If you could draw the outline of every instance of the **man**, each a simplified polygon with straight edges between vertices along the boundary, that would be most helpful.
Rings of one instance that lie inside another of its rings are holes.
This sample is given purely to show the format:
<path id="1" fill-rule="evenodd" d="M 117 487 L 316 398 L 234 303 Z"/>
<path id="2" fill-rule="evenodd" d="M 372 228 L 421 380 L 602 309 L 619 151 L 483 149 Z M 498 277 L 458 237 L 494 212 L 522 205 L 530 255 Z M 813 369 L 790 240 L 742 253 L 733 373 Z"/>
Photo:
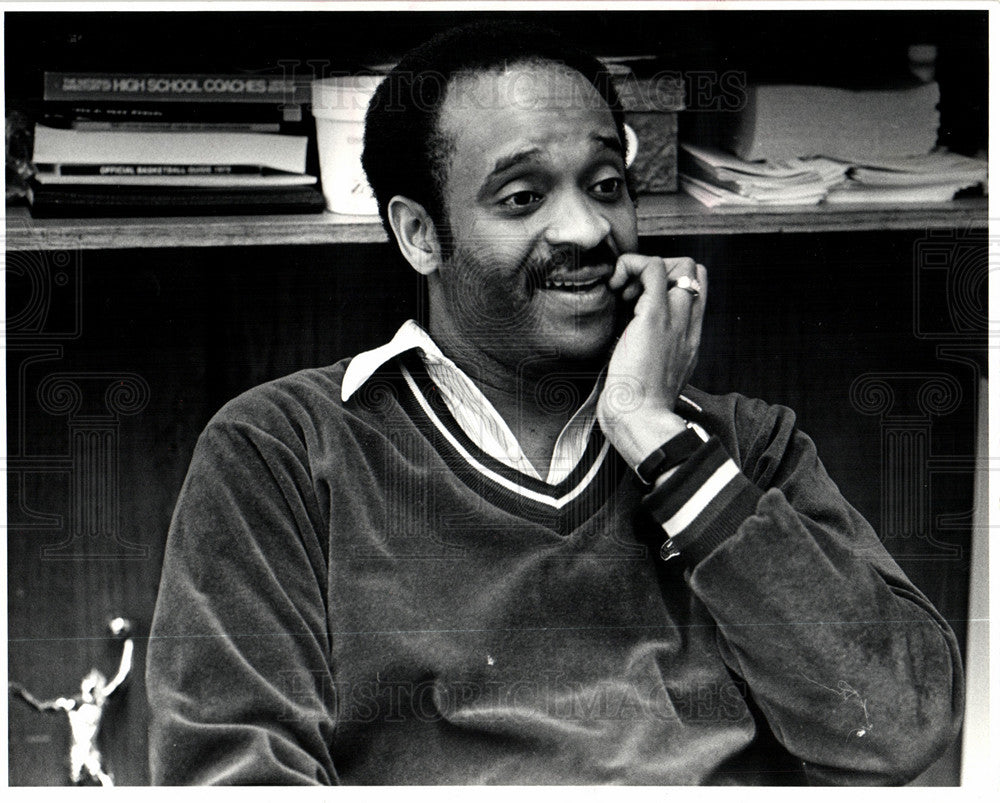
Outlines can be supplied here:
<path id="1" fill-rule="evenodd" d="M 202 434 L 172 523 L 149 654 L 152 770 L 158 783 L 899 783 L 917 776 L 954 737 L 962 708 L 961 670 L 953 634 L 884 550 L 868 524 L 842 499 L 789 410 L 738 396 L 713 397 L 686 386 L 697 356 L 708 282 L 704 268 L 688 259 L 639 254 L 635 207 L 627 187 L 622 109 L 599 63 L 543 32 L 503 25 L 456 29 L 411 52 L 384 82 L 368 109 L 364 163 L 387 228 L 406 262 L 427 278 L 429 329 L 409 321 L 389 344 L 329 367 L 304 371 L 254 389 L 225 406 Z"/>

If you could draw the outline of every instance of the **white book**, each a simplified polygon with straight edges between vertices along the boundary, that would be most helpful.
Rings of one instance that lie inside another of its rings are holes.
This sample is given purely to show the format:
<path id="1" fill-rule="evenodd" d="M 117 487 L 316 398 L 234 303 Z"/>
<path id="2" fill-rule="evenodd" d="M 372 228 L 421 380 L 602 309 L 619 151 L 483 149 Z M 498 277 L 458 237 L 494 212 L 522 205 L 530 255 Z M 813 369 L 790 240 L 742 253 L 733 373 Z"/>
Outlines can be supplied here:
<path id="1" fill-rule="evenodd" d="M 126 131 L 86 131 L 53 128 L 36 123 L 34 143 L 33 162 L 41 163 L 108 164 L 112 163 L 195 164 L 241 164 L 258 165 L 291 173 L 305 174 L 307 137 L 290 135 L 235 132 L 148 132 Z"/>
<path id="2" fill-rule="evenodd" d="M 928 154 L 892 159 L 876 159 L 868 155 L 859 155 L 853 163 L 859 167 L 870 168 L 888 171 L 911 173 L 933 173 L 950 171 L 961 172 L 969 172 L 988 169 L 987 159 L 969 157 L 944 150 L 936 150 Z"/>
<path id="3" fill-rule="evenodd" d="M 148 176 L 138 175 L 121 176 L 117 175 L 60 175 L 52 173 L 38 172 L 34 177 L 39 184 L 56 185 L 87 185 L 179 187 L 213 187 L 217 188 L 242 187 L 308 186 L 317 183 L 317 177 L 306 174 L 277 173 L 273 174 L 243 175 L 152 175 Z"/>
<path id="4" fill-rule="evenodd" d="M 945 184 L 962 184 L 966 187 L 987 183 L 988 174 L 988 160 L 972 158 L 944 151 L 937 151 L 923 156 L 892 160 L 883 160 L 874 164 L 863 162 L 852 169 L 851 176 L 855 181 L 876 186 L 895 186 Z"/>
<path id="5" fill-rule="evenodd" d="M 947 184 L 934 184 L 911 186 L 872 186 L 852 181 L 839 188 L 833 190 L 825 197 L 828 204 L 875 204 L 944 203 L 950 201 L 958 191 L 964 188 L 963 183 Z"/>
<path id="6" fill-rule="evenodd" d="M 863 184 L 874 186 L 914 186 L 938 184 L 953 184 L 960 185 L 964 188 L 983 183 L 987 180 L 987 171 L 985 167 L 981 169 L 970 171 L 949 171 L 921 173 L 863 168 L 855 168 L 851 173 L 852 179 Z"/>

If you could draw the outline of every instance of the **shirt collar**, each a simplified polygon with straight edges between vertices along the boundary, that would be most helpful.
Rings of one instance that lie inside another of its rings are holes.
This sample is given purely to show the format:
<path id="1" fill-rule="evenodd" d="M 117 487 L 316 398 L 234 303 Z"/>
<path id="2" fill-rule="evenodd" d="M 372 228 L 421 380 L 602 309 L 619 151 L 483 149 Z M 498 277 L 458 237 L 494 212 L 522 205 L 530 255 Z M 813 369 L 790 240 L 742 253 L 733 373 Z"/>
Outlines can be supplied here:
<path id="1" fill-rule="evenodd" d="M 342 384 L 342 401 L 347 402 L 359 388 L 363 385 L 387 362 L 409 350 L 418 349 L 423 352 L 424 358 L 447 363 L 452 363 L 442 352 L 426 331 L 415 321 L 411 319 L 404 323 L 389 342 L 376 348 L 356 355 L 349 364 L 345 372 Z"/>
<path id="2" fill-rule="evenodd" d="M 446 357 L 431 337 L 415 320 L 408 319 L 397 331 L 392 340 L 374 349 L 360 353 L 353 358 L 346 369 L 342 384 L 342 401 L 347 402 L 360 387 L 385 363 L 405 352 L 415 348 L 422 351 L 425 359 L 451 366 L 460 371 L 450 359 Z M 702 408 L 682 393 L 678 398 L 700 413 Z M 584 407 L 595 405 L 598 393 L 596 386 L 585 403 Z"/>
<path id="3" fill-rule="evenodd" d="M 428 373 L 441 393 L 446 405 L 465 434 L 486 453 L 517 470 L 537 479 L 542 479 L 527 457 L 507 424 L 471 379 L 452 361 L 446 357 L 428 333 L 413 320 L 407 320 L 392 339 L 381 347 L 356 355 L 347 366 L 342 384 L 342 399 L 345 403 L 382 365 L 407 351 L 416 349 L 420 352 Z M 565 425 L 555 444 L 546 481 L 554 485 L 570 473 L 585 452 L 596 418 L 596 409 L 601 383 L 596 383 L 586 400 Z"/>

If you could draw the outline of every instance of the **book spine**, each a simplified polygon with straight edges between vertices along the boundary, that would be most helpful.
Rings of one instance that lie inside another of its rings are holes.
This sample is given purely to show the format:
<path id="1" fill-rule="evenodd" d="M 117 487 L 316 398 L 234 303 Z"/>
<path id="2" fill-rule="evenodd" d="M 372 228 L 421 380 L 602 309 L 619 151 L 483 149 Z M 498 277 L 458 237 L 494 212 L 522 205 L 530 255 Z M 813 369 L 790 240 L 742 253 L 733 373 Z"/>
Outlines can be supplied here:
<path id="1" fill-rule="evenodd" d="M 161 123 L 165 122 L 244 123 L 272 123 L 297 122 L 302 120 L 302 106 L 283 105 L 276 103 L 206 103 L 195 101 L 183 104 L 170 104 L 145 102 L 79 101 L 45 101 L 42 110 L 45 118 L 55 123 L 62 121 L 63 127 L 78 121 L 101 122 L 140 122 Z"/>
<path id="2" fill-rule="evenodd" d="M 211 74 L 103 73 L 48 72 L 44 73 L 43 100 L 137 100 L 163 102 L 221 102 L 258 103 L 265 101 L 296 105 L 309 102 L 311 93 L 310 81 L 272 76 L 258 76 Z"/>
<path id="3" fill-rule="evenodd" d="M 168 132 L 215 132 L 276 133 L 281 133 L 283 129 L 280 123 L 227 122 L 162 122 L 74 120 L 69 122 L 68 128 L 81 131 L 126 131 L 151 133 Z"/>
<path id="4" fill-rule="evenodd" d="M 62 176 L 195 176 L 218 175 L 278 175 L 286 172 L 258 165 L 236 164 L 189 165 L 179 164 L 89 164 L 67 163 L 41 163 L 34 165 L 39 172 Z"/>

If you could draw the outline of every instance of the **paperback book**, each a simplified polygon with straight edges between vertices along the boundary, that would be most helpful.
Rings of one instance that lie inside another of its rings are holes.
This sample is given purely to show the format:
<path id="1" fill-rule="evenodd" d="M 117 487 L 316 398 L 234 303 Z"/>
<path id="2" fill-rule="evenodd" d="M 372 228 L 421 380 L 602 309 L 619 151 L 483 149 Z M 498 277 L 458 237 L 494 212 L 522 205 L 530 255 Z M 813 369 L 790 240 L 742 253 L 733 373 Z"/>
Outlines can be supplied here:
<path id="1" fill-rule="evenodd" d="M 266 75 L 123 73 L 86 73 L 49 71 L 44 74 L 43 99 L 47 101 L 155 101 L 160 102 L 259 103 L 264 101 L 282 104 L 300 105 L 310 101 L 311 79 Z"/>
<path id="2" fill-rule="evenodd" d="M 257 165 L 290 173 L 305 173 L 308 137 L 276 134 L 236 132 L 172 132 L 168 133 L 133 131 L 83 131 L 35 125 L 33 159 L 34 163 L 63 164 L 169 164 L 192 165 L 235 164 Z"/>

